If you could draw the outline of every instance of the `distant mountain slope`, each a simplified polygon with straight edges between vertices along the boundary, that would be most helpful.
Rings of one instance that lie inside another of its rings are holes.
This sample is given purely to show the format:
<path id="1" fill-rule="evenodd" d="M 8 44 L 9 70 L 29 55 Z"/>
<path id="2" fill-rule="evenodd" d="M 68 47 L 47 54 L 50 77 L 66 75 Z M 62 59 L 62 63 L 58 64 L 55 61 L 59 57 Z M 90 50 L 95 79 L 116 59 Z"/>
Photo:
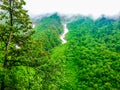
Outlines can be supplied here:
<path id="1" fill-rule="evenodd" d="M 120 20 L 119 19 L 115 20 L 111 18 L 103 17 L 99 18 L 96 20 L 92 20 L 91 18 L 87 17 L 82 17 L 84 18 L 79 18 L 79 19 L 68 24 L 68 28 L 70 32 L 68 33 L 67 37 L 68 41 L 73 40 L 81 42 L 81 45 L 84 41 L 84 43 L 86 42 L 85 46 L 86 45 L 89 43 L 85 41 L 88 41 L 92 44 L 91 42 L 95 41 L 95 43 L 102 44 L 110 50 L 117 51 L 119 51 L 118 46 L 117 46 L 120 41 L 117 39 L 120 38 L 119 34 L 120 32 L 120 22 L 119 22 Z"/>
<path id="2" fill-rule="evenodd" d="M 104 17 L 102 17 L 96 20 L 94 20 L 89 17 L 82 17 L 68 24 L 69 33 L 67 34 L 67 38 L 68 42 L 64 45 L 58 46 L 59 47 L 53 49 L 51 56 L 56 61 L 61 61 L 60 65 L 62 65 L 61 68 L 63 70 L 62 77 L 58 79 L 59 83 L 60 89 L 65 90 L 112 90 L 119 90 L 120 88 L 119 82 L 120 78 L 120 52 L 120 19 L 114 20 L 110 18 Z"/>
<path id="3" fill-rule="evenodd" d="M 50 49 L 50 59 L 55 61 L 53 62 L 57 64 L 57 68 L 56 73 L 53 74 L 56 76 L 52 76 L 53 80 L 54 81 L 55 81 L 53 86 L 59 90 L 59 89 L 64 90 L 119 90 L 120 88 L 119 82 L 120 76 L 120 72 L 119 74 L 120 68 L 120 38 L 120 19 L 114 19 L 105 17 L 101 17 L 96 20 L 94 20 L 90 17 L 81 16 L 73 17 L 68 18 L 60 16 L 57 14 L 53 14 L 53 15 L 45 17 L 37 21 L 36 25 L 35 30 L 36 31 L 33 37 L 35 39 L 36 39 L 40 40 L 45 48 L 45 50 L 49 51 Z M 63 27 L 61 21 L 64 22 L 68 21 L 67 26 L 69 30 L 66 37 L 68 43 L 61 45 L 61 41 L 59 36 L 62 32 L 63 31 Z"/>
<path id="4" fill-rule="evenodd" d="M 61 41 L 59 37 L 59 36 L 62 32 L 63 31 L 63 27 L 59 16 L 58 17 L 57 13 L 54 14 L 50 16 L 45 17 L 39 20 L 38 18 L 38 21 L 36 21 L 35 33 L 33 37 L 37 39 L 41 39 L 40 40 L 44 45 L 46 50 L 48 50 L 54 47 L 59 45 L 60 43 L 61 45 Z"/>

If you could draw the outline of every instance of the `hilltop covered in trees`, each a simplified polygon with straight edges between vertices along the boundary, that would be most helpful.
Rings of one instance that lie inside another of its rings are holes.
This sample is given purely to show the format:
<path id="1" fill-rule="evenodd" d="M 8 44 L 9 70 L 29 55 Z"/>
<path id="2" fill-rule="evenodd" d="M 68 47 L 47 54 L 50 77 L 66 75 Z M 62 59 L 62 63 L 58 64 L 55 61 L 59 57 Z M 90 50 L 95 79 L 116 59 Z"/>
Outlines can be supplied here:
<path id="1" fill-rule="evenodd" d="M 0 20 L 1 18 L 0 27 L 0 86 L 1 90 L 119 90 L 120 88 L 120 47 L 120 18 L 115 19 L 102 16 L 96 20 L 94 20 L 90 17 L 80 16 L 68 18 L 61 16 L 57 13 L 43 17 L 34 21 L 35 26 L 34 30 L 32 27 L 32 23 L 26 11 L 22 7 L 26 3 L 22 0 L 18 1 L 12 0 L 11 5 L 7 0 L 3 0 L 4 4 L 0 8 L 7 12 L 0 11 Z M 63 20 L 67 21 L 67 27 L 69 30 L 68 34 L 66 35 L 67 43 L 61 45 L 60 35 L 63 31 L 63 26 L 62 24 Z M 17 44 L 20 48 L 16 48 Z"/>

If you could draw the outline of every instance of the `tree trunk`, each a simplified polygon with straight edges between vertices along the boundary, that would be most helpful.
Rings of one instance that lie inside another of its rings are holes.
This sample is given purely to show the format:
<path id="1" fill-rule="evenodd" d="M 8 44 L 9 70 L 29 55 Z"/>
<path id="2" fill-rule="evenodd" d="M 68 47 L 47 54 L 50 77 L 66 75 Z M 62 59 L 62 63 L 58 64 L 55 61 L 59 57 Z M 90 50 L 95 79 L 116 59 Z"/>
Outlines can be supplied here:
<path id="1" fill-rule="evenodd" d="M 5 54 L 3 68 L 6 69 L 7 69 L 7 65 L 8 57 L 9 49 L 11 41 L 12 35 L 12 29 L 9 35 L 8 40 L 6 46 L 6 54 Z M 12 10 L 11 6 L 12 8 L 11 3 L 12 0 L 9 0 L 10 9 L 9 13 L 10 17 L 10 25 L 12 28 L 13 25 L 13 23 L 12 20 L 13 22 L 12 17 Z M 6 72 L 4 73 L 3 74 L 1 86 L 1 90 L 4 90 L 5 88 L 5 84 L 4 79 L 5 81 L 5 76 Z M 10 27 L 10 29 L 11 29 L 11 28 Z"/>

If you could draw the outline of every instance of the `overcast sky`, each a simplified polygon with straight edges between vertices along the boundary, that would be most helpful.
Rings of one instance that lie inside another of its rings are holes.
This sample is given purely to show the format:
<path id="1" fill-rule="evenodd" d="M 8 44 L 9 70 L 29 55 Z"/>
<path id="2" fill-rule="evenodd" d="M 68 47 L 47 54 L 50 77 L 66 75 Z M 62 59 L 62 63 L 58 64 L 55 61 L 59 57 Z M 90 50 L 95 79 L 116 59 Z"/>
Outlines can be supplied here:
<path id="1" fill-rule="evenodd" d="M 26 6 L 25 8 L 30 11 L 28 12 L 35 15 L 41 14 L 50 13 L 56 12 L 66 14 L 78 14 L 87 15 L 91 15 L 95 17 L 97 17 L 103 14 L 108 15 L 118 15 L 116 14 L 120 13 L 120 0 L 25 0 L 27 5 Z"/>

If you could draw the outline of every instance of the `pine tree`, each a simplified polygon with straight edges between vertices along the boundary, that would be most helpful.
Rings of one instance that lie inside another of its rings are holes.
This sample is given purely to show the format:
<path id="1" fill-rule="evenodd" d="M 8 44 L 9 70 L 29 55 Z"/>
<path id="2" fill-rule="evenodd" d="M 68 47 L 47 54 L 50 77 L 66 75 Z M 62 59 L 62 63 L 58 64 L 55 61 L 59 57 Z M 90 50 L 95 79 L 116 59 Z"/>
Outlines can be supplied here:
<path id="1" fill-rule="evenodd" d="M 1 48 L 0 48 L 3 52 L 2 57 L 3 55 L 2 59 L 3 63 L 3 71 L 1 86 L 1 90 L 5 90 L 5 88 L 11 86 L 6 86 L 5 84 L 5 82 L 4 78 L 5 80 L 6 71 L 9 70 L 16 61 L 17 60 L 15 60 L 18 55 L 18 50 L 16 50 L 21 48 L 25 46 L 24 45 L 27 41 L 32 33 L 31 34 L 32 24 L 28 14 L 27 15 L 27 11 L 23 9 L 23 5 L 25 5 L 26 4 L 24 0 L 3 0 L 2 4 L 0 6 L 0 40 Z"/>

